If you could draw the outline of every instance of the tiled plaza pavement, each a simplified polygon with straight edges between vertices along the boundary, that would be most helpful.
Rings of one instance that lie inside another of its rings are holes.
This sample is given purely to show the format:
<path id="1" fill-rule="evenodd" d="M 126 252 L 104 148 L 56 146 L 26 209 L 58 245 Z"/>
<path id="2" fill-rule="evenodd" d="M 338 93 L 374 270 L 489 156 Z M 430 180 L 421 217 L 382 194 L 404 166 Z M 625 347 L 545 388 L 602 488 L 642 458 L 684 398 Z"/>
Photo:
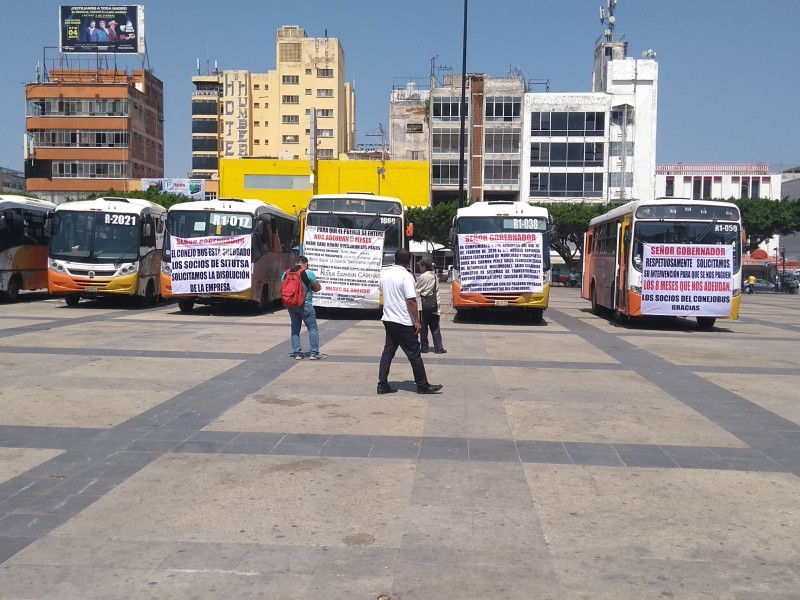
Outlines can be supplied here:
<path id="1" fill-rule="evenodd" d="M 714 331 L 698 331 L 690 321 L 657 321 L 621 326 L 590 314 L 576 289 L 555 288 L 543 325 L 520 324 L 508 319 L 453 322 L 451 311 L 442 318 L 447 355 L 425 355 L 430 380 L 445 385 L 443 395 L 417 395 L 405 357 L 396 358 L 390 379 L 400 393 L 375 396 L 377 365 L 383 338 L 381 322 L 332 314 L 320 320 L 326 362 L 294 361 L 288 355 L 288 317 L 282 309 L 263 316 L 198 308 L 193 315 L 180 314 L 174 304 L 143 310 L 87 303 L 70 310 L 61 301 L 31 297 L 0 310 L 0 598 L 138 598 L 413 599 L 622 599 L 703 598 L 739 600 L 800 598 L 800 297 L 765 294 L 745 297 L 738 322 L 719 321 Z"/>

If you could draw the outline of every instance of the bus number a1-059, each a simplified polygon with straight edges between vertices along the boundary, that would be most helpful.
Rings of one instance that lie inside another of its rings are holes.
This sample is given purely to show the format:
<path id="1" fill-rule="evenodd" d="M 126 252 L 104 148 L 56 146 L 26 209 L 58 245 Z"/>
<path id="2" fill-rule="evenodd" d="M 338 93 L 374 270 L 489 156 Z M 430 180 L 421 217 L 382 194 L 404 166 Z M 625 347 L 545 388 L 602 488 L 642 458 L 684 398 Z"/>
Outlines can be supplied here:
<path id="1" fill-rule="evenodd" d="M 125 214 L 105 214 L 105 224 L 117 225 L 130 226 L 135 226 L 137 218 L 135 215 Z"/>

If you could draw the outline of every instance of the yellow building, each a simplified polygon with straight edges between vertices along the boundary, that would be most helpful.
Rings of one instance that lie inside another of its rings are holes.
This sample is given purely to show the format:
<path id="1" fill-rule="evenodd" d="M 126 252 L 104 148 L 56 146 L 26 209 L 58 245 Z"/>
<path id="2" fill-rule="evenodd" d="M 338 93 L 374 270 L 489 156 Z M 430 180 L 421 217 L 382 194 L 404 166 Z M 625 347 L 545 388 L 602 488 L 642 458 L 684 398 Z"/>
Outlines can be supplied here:
<path id="1" fill-rule="evenodd" d="M 406 206 L 429 206 L 430 184 L 430 163 L 426 161 L 334 160 L 317 160 L 315 177 L 311 177 L 309 160 L 241 159 L 222 159 L 219 166 L 220 184 L 219 197 L 253 198 L 264 200 L 291 214 L 297 214 L 306 207 L 311 195 L 318 194 L 357 192 L 370 192 L 374 194 L 401 198 Z"/>
<path id="2" fill-rule="evenodd" d="M 277 68 L 264 74 L 252 73 L 245 70 L 216 70 L 211 74 L 193 76 L 192 81 L 195 87 L 192 98 L 192 178 L 216 179 L 220 159 L 251 157 L 300 160 L 308 158 L 311 136 L 312 110 L 316 117 L 317 158 L 337 158 L 355 147 L 355 95 L 352 85 L 345 81 L 345 54 L 337 38 L 308 38 L 299 26 L 283 26 L 277 31 L 276 46 Z"/>

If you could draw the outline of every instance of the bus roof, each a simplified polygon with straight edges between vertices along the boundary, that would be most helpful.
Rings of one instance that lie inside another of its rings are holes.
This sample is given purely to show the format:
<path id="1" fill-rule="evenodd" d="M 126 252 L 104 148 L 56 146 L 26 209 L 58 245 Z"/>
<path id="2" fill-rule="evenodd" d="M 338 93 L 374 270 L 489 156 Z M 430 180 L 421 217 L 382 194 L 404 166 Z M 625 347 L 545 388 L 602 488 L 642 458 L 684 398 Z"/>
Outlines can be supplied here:
<path id="1" fill-rule="evenodd" d="M 294 219 L 298 218 L 282 210 L 276 206 L 257 199 L 220 198 L 213 200 L 192 201 L 175 204 L 169 208 L 169 212 L 204 211 L 226 211 L 241 212 L 255 215 L 265 212 L 272 214 L 284 216 Z"/>
<path id="2" fill-rule="evenodd" d="M 320 194 L 312 196 L 310 200 L 319 199 L 328 199 L 347 198 L 368 200 L 378 202 L 398 203 L 403 204 L 401 199 L 394 197 L 376 195 L 366 192 L 345 192 L 347 193 L 331 194 Z"/>
<path id="3" fill-rule="evenodd" d="M 120 213 L 134 213 L 141 214 L 149 210 L 156 213 L 161 213 L 166 212 L 166 208 L 158 204 L 142 199 L 107 196 L 89 200 L 68 202 L 57 205 L 56 211 L 100 211 Z"/>
<path id="4" fill-rule="evenodd" d="M 594 218 L 590 221 L 590 225 L 594 225 L 611 220 L 615 220 L 627 214 L 633 214 L 639 207 L 670 204 L 679 206 L 684 205 L 698 205 L 707 204 L 729 208 L 738 208 L 734 203 L 708 200 L 694 200 L 687 198 L 665 197 L 660 197 L 653 200 L 635 200 L 619 206 L 611 210 L 604 214 Z"/>
<path id="5" fill-rule="evenodd" d="M 20 195 L 0 195 L 0 209 L 9 208 L 37 209 L 50 212 L 56 209 L 56 204 L 47 201 Z"/>
<path id="6" fill-rule="evenodd" d="M 534 206 L 525 201 L 480 201 L 457 210 L 456 219 L 463 217 L 492 216 L 520 215 L 525 216 L 548 218 L 549 214 L 547 208 L 539 206 Z"/>

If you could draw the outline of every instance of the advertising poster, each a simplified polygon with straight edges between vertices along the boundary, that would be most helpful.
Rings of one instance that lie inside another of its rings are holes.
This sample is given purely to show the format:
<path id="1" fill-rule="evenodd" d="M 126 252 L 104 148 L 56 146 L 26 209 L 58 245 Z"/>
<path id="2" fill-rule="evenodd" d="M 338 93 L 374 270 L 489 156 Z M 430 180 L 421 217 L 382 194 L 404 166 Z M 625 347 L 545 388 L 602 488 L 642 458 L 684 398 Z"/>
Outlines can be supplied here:
<path id="1" fill-rule="evenodd" d="M 205 180 L 201 179 L 169 179 L 143 178 L 141 181 L 141 189 L 145 191 L 151 188 L 156 188 L 159 192 L 164 193 L 186 196 L 194 200 L 205 200 Z"/>
<path id="2" fill-rule="evenodd" d="M 313 293 L 313 302 L 314 306 L 351 308 L 374 309 L 380 308 L 380 279 L 383 251 L 383 232 L 378 231 L 306 226 L 304 236 L 303 253 L 309 260 L 309 266 L 317 276 L 321 285 L 321 291 Z"/>
<path id="3" fill-rule="evenodd" d="M 117 6 L 99 5 L 61 5 L 59 9 L 60 41 L 60 52 L 65 53 L 108 53 L 145 54 L 144 33 L 144 7 L 140 5 L 121 5 Z"/>
<path id="4" fill-rule="evenodd" d="M 688 245 L 644 244 L 641 312 L 645 315 L 725 317 L 730 315 L 733 292 L 733 248 L 728 245 Z"/>
<path id="5" fill-rule="evenodd" d="M 172 294 L 206 294 L 243 292 L 250 289 L 252 272 L 251 253 L 251 236 L 185 238 L 170 236 L 170 251 L 172 274 Z"/>
<path id="6" fill-rule="evenodd" d="M 504 293 L 542 293 L 544 289 L 543 237 L 541 233 L 489 233 L 485 234 L 462 234 L 458 235 L 461 287 L 461 293 L 479 293 L 483 294 Z"/>

